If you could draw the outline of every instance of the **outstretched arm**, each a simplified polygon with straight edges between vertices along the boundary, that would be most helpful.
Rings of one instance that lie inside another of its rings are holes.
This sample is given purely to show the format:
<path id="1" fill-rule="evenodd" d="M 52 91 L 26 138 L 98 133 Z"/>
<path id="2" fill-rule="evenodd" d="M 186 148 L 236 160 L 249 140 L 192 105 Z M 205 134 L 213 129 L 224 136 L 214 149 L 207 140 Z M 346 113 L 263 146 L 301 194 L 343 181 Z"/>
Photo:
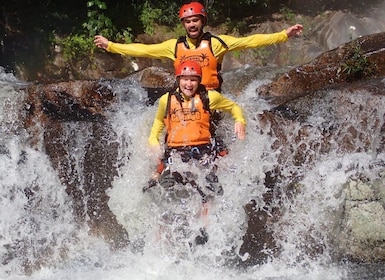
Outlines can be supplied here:
<path id="1" fill-rule="evenodd" d="M 286 29 L 286 33 L 289 38 L 296 36 L 298 36 L 302 34 L 303 26 L 300 24 L 296 24 Z"/>
<path id="2" fill-rule="evenodd" d="M 118 43 L 110 41 L 106 38 L 100 35 L 96 35 L 94 39 L 94 44 L 99 48 L 105 49 L 106 51 L 132 57 L 142 57 L 160 59 L 167 58 L 173 60 L 176 58 L 174 56 L 175 46 L 177 39 L 170 39 L 163 42 L 154 44 L 132 43 Z"/>
<path id="3" fill-rule="evenodd" d="M 96 35 L 94 39 L 94 44 L 99 48 L 106 49 L 108 45 L 108 39 L 104 37 L 101 35 Z"/>

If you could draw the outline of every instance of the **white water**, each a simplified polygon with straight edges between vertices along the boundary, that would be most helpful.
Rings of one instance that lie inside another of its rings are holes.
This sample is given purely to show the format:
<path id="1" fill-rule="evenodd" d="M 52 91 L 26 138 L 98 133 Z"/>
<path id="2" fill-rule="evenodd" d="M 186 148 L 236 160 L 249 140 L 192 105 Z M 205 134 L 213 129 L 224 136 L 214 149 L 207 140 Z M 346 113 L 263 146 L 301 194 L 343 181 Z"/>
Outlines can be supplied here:
<path id="1" fill-rule="evenodd" d="M 0 166 L 0 257 L 0 279 L 72 279 L 135 280 L 194 279 L 240 279 L 353 279 L 350 266 L 333 262 L 328 236 L 334 228 L 333 213 L 339 209 L 342 199 L 338 194 L 342 185 L 354 171 L 350 167 L 359 159 L 361 169 L 365 169 L 373 159 L 372 155 L 360 154 L 338 157 L 332 153 L 316 162 L 313 168 L 302 170 L 298 167 L 284 166 L 286 174 L 298 170 L 303 176 L 302 183 L 305 187 L 294 201 L 287 200 L 284 204 L 287 210 L 280 221 L 272 225 L 276 239 L 282 250 L 279 256 L 271 257 L 266 263 L 242 269 L 229 265 L 232 254 L 237 254 L 242 243 L 241 239 L 246 230 L 246 217 L 243 206 L 253 198 L 262 206 L 262 194 L 266 191 L 263 184 L 264 174 L 276 166 L 279 152 L 270 150 L 273 140 L 265 134 L 261 135 L 258 121 L 254 117 L 269 105 L 255 99 L 253 88 L 264 81 L 255 81 L 236 101 L 244 107 L 248 123 L 248 135 L 244 142 L 232 141 L 232 121 L 226 117 L 220 131 L 231 151 L 228 156 L 219 160 L 218 176 L 224 187 L 224 195 L 216 198 L 210 205 L 208 217 L 199 217 L 200 205 L 199 195 L 178 203 L 164 201 L 158 191 L 142 194 L 142 188 L 146 183 L 154 167 L 153 160 L 147 149 L 147 138 L 157 106 L 145 107 L 145 94 L 140 88 L 129 83 L 115 83 L 113 87 L 119 98 L 118 106 L 109 113 L 109 118 L 120 142 L 118 175 L 108 193 L 110 197 L 109 206 L 129 234 L 131 245 L 125 250 L 112 252 L 104 241 L 88 234 L 88 227 L 75 224 L 70 199 L 44 151 L 31 148 L 28 143 L 28 136 L 21 123 L 19 114 L 23 114 L 24 108 L 22 84 L 11 75 L 0 72 L 1 125 Z M 189 243 L 203 224 L 207 229 L 209 240 L 204 246 L 190 247 Z M 312 242 L 302 240 L 309 232 L 315 243 L 324 245 L 324 251 L 315 257 L 308 254 L 306 248 Z M 161 217 L 168 210 L 179 213 L 188 221 L 179 220 L 169 225 Z M 23 274 L 22 266 L 39 261 L 40 267 L 27 276 Z M 78 129 L 79 139 L 84 138 L 84 130 Z M 72 127 L 77 125 L 69 123 L 69 131 L 74 132 Z M 78 149 L 80 158 L 82 146 L 80 142 Z M 244 260 L 248 256 L 239 256 Z"/>

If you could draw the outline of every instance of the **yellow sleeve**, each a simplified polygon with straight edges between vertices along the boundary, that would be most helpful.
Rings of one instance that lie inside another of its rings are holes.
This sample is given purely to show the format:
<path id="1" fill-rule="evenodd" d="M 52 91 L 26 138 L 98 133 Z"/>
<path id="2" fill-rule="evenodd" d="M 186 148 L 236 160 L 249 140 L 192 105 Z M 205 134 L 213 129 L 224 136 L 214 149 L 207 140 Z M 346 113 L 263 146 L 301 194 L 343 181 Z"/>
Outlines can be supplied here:
<path id="1" fill-rule="evenodd" d="M 165 126 L 164 122 L 164 118 L 166 110 L 167 102 L 169 93 L 166 93 L 160 97 L 157 111 L 151 130 L 149 138 L 149 145 L 152 146 L 156 146 L 160 144 L 159 139 Z"/>
<path id="2" fill-rule="evenodd" d="M 214 38 L 212 40 L 212 46 L 214 55 L 221 61 L 222 61 L 224 54 L 229 51 L 244 50 L 244 49 L 261 47 L 275 44 L 288 41 L 288 37 L 285 29 L 280 32 L 267 34 L 254 34 L 249 36 L 243 37 L 236 37 L 228 35 L 219 35 L 218 37 L 222 39 L 228 47 L 228 49 L 225 48 L 222 43 L 218 40 Z"/>
<path id="3" fill-rule="evenodd" d="M 106 49 L 108 52 L 115 53 L 127 56 L 138 57 L 154 58 L 159 59 L 167 58 L 175 61 L 174 54 L 175 50 L 175 46 L 177 41 L 176 39 L 171 39 L 161 43 L 155 44 L 148 44 L 136 43 L 124 44 L 116 43 L 109 41 Z"/>
<path id="4" fill-rule="evenodd" d="M 238 104 L 233 101 L 229 99 L 224 97 L 223 95 L 218 92 L 213 90 L 209 90 L 208 92 L 209 100 L 209 104 L 210 110 L 218 110 L 227 112 L 231 114 L 235 122 L 240 122 L 246 125 L 246 121 L 241 108 Z"/>

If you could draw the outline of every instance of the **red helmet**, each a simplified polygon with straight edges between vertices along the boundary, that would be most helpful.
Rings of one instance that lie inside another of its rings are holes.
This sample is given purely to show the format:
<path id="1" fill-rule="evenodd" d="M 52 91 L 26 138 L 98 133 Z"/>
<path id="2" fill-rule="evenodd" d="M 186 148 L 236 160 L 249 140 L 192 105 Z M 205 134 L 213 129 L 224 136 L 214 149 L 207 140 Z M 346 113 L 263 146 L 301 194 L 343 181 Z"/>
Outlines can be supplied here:
<path id="1" fill-rule="evenodd" d="M 176 78 L 183 75 L 194 76 L 202 77 L 202 71 L 201 67 L 197 62 L 189 60 L 187 60 L 178 65 L 178 66 L 175 71 Z"/>
<path id="2" fill-rule="evenodd" d="M 187 17 L 196 15 L 200 15 L 207 19 L 207 13 L 204 7 L 201 3 L 197 2 L 191 2 L 191 3 L 183 5 L 180 9 L 179 14 L 179 19 L 182 20 L 182 19 Z"/>

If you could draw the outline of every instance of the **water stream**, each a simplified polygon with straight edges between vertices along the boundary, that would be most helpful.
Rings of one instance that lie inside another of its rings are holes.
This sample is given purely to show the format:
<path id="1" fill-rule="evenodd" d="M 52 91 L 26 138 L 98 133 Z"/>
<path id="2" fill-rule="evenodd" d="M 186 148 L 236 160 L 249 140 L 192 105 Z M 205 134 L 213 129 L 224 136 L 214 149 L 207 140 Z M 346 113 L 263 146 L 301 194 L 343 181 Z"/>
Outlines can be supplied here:
<path id="1" fill-rule="evenodd" d="M 21 121 L 24 108 L 23 82 L 1 71 L 0 76 L 0 124 L 0 210 L 0 279 L 29 279 L 33 280 L 54 279 L 152 280 L 175 279 L 240 279 L 385 279 L 385 270 L 380 264 L 357 265 L 346 262 L 336 261 L 328 237 L 339 227 L 332 215 L 340 209 L 343 198 L 340 194 L 342 185 L 350 175 L 358 170 L 367 170 L 373 160 L 385 160 L 382 154 L 361 153 L 339 156 L 337 152 L 332 152 L 315 161 L 311 168 L 281 164 L 282 174 L 300 174 L 303 187 L 295 199 L 283 199 L 283 217 L 271 227 L 282 253 L 272 256 L 263 264 L 241 268 L 234 266 L 232 261 L 239 252 L 247 223 L 244 205 L 254 198 L 259 206 L 263 206 L 262 194 L 266 191 L 264 184 L 265 173 L 277 167 L 280 150 L 272 150 L 273 139 L 266 134 L 261 134 L 257 116 L 270 105 L 255 98 L 254 88 L 265 81 L 255 81 L 238 97 L 232 97 L 244 108 L 248 123 L 247 138 L 243 141 L 234 140 L 232 133 L 232 120 L 226 116 L 222 122 L 219 132 L 230 150 L 229 155 L 218 160 L 218 175 L 225 192 L 210 202 L 207 215 L 202 215 L 199 195 L 192 193 L 179 200 L 167 199 L 159 188 L 143 194 L 142 188 L 146 183 L 154 167 L 152 155 L 148 152 L 147 139 L 157 106 L 146 106 L 146 93 L 134 83 L 117 81 L 111 84 L 118 97 L 118 103 L 108 111 L 107 117 L 119 142 L 117 173 L 112 188 L 108 190 L 110 208 L 127 231 L 132 244 L 126 249 L 113 252 L 105 241 L 90 234 L 87 227 L 76 223 L 71 200 L 43 149 L 29 147 L 28 136 Z M 70 156 L 79 175 L 83 169 L 81 165 L 85 142 L 90 135 L 87 123 L 67 122 L 66 127 L 67 139 L 76 152 Z M 209 238 L 208 242 L 201 246 L 194 246 L 191 242 L 202 226 L 206 228 Z M 39 263 L 39 268 L 25 273 L 22 267 L 35 262 Z M 196 166 L 185 166 L 176 160 L 175 164 L 186 170 L 197 171 Z M 319 244 L 323 250 L 315 255 L 311 253 L 313 244 Z M 319 112 L 314 112 L 314 123 L 320 121 Z M 244 260 L 248 258 L 247 254 L 238 256 Z M 310 236 L 312 240 L 303 240 L 304 236 Z"/>

